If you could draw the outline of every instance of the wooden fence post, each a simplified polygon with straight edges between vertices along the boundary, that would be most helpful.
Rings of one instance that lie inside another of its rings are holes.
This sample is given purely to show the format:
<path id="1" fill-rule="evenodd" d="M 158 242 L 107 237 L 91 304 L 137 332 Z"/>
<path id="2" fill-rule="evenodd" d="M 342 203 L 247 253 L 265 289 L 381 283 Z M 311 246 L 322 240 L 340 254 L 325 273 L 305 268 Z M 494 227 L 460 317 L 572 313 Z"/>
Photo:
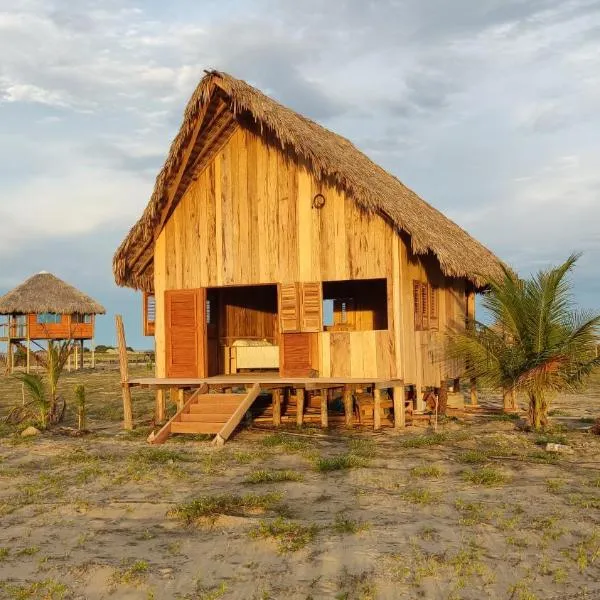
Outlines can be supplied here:
<path id="1" fill-rule="evenodd" d="M 124 329 L 123 323 L 121 315 L 116 315 L 115 319 L 117 335 L 117 340 L 119 356 L 119 361 L 123 401 L 124 423 L 124 429 L 129 430 L 133 430 L 133 420 L 131 390 L 129 385 L 128 366 L 128 361 Z"/>

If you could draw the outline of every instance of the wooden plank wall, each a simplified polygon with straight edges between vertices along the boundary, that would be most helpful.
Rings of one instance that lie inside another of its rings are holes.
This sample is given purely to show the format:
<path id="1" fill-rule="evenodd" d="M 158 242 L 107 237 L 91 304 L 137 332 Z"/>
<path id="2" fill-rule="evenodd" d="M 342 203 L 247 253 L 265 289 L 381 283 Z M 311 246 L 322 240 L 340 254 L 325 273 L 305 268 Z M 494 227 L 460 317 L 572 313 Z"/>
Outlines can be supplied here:
<path id="1" fill-rule="evenodd" d="M 318 182 L 307 170 L 288 159 L 282 151 L 267 144 L 252 132 L 239 127 L 204 170 L 192 182 L 156 241 L 154 269 L 155 275 L 157 376 L 164 376 L 164 291 L 170 289 L 377 278 L 388 278 L 388 330 L 381 331 L 325 332 L 318 334 L 319 371 L 322 376 L 364 376 L 401 377 L 408 383 L 439 386 L 441 366 L 435 361 L 431 350 L 441 337 L 439 333 L 415 332 L 412 302 L 412 279 L 433 277 L 442 288 L 446 284 L 434 259 L 414 259 L 406 238 L 398 236 L 386 220 L 362 212 L 354 201 L 338 190 Z M 440 293 L 440 331 L 446 324 L 446 294 Z M 321 209 L 313 209 L 312 200 L 318 192 L 326 198 Z"/>
<path id="2" fill-rule="evenodd" d="M 61 322 L 54 324 L 41 324 L 37 323 L 37 314 L 29 314 L 27 318 L 30 339 L 92 339 L 94 336 L 94 315 L 91 323 L 71 323 L 71 315 L 61 315 Z"/>

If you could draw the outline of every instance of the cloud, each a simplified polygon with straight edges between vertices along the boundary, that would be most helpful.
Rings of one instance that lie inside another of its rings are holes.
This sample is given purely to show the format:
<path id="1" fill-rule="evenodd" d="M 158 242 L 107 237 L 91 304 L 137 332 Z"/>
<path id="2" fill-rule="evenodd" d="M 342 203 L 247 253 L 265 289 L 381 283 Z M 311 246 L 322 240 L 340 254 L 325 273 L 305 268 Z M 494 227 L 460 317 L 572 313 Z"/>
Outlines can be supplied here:
<path id="1" fill-rule="evenodd" d="M 600 4 L 587 0 L 489 0 L 485 2 L 434 0 L 338 0 L 334 2 L 277 0 L 182 2 L 133 4 L 132 0 L 0 0 L 0 176 L 3 182 L 0 206 L 4 234 L 0 239 L 0 258 L 29 256 L 32 248 L 47 248 L 49 256 L 60 256 L 74 276 L 91 264 L 104 272 L 97 291 L 112 294 L 110 263 L 114 249 L 146 205 L 157 172 L 180 123 L 186 101 L 206 68 L 225 69 L 268 92 L 280 101 L 351 139 L 365 152 L 517 267 L 525 270 L 562 258 L 574 248 L 586 251 L 577 273 L 582 298 L 589 302 L 598 286 L 595 266 L 600 258 L 597 229 L 600 186 L 597 171 L 600 89 Z M 21 281 L 29 264 L 11 260 L 4 277 Z M 86 252 L 97 245 L 93 259 Z"/>

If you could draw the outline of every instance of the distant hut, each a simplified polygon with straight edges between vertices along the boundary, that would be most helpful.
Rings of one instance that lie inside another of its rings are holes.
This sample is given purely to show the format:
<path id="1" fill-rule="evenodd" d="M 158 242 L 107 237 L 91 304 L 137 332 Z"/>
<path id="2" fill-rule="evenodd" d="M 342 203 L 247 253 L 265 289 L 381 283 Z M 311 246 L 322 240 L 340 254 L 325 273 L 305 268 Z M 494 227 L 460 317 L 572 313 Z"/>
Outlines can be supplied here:
<path id="1" fill-rule="evenodd" d="M 14 367 L 14 348 L 22 348 L 26 342 L 27 364 L 29 369 L 31 344 L 49 340 L 75 340 L 80 343 L 79 366 L 83 367 L 83 357 L 84 341 L 94 339 L 95 316 L 106 312 L 104 307 L 90 297 L 50 273 L 39 272 L 0 298 L 0 315 L 7 315 L 7 320 L 0 324 L 0 341 L 7 343 L 7 365 L 10 373 Z"/>

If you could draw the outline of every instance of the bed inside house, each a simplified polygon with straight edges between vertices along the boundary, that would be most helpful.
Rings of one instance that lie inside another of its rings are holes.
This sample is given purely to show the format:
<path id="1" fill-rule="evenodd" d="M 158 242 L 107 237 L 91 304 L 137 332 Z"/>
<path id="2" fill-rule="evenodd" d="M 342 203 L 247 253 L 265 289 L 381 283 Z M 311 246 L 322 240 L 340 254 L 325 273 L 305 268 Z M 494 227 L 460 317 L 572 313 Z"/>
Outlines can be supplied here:
<path id="1" fill-rule="evenodd" d="M 207 323 L 209 375 L 230 374 L 245 372 L 275 372 L 279 370 L 279 354 L 277 312 L 277 287 L 273 285 L 262 285 L 258 286 L 241 286 L 218 288 L 212 288 L 207 291 Z"/>

